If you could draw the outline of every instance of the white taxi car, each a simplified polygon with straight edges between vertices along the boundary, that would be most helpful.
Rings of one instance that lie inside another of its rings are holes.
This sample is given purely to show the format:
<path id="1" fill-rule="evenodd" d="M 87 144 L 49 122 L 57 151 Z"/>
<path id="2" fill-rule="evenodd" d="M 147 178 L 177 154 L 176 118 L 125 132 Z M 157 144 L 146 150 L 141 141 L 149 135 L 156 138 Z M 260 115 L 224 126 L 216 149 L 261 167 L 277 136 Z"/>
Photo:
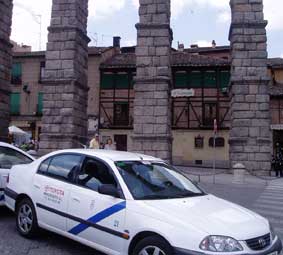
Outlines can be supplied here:
<path id="1" fill-rule="evenodd" d="M 2 142 L 0 142 L 0 206 L 4 206 L 4 189 L 6 186 L 8 175 L 10 170 L 13 165 L 20 164 L 26 164 L 31 163 L 34 159 L 34 158 L 25 152 L 12 145 Z"/>
<path id="2" fill-rule="evenodd" d="M 159 159 L 133 153 L 95 150 L 65 150 L 52 153 L 41 158 L 28 165 L 14 166 L 11 172 L 8 185 L 5 194 L 6 203 L 9 208 L 16 212 L 16 225 L 20 234 L 27 237 L 33 236 L 40 227 L 57 233 L 87 245 L 108 254 L 151 255 L 167 255 L 180 254 L 184 255 L 223 254 L 280 255 L 282 248 L 281 241 L 274 233 L 268 221 L 264 218 L 246 209 L 211 195 L 205 193 L 172 167 Z"/>

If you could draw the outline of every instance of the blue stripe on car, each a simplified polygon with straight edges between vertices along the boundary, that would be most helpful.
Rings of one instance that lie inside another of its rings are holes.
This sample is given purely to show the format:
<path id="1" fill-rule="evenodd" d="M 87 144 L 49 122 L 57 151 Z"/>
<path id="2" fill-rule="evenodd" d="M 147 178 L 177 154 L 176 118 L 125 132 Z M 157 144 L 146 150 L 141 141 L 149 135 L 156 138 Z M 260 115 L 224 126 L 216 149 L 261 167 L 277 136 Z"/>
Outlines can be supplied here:
<path id="1" fill-rule="evenodd" d="M 123 201 L 123 202 L 116 204 L 100 212 L 88 219 L 86 220 L 88 221 L 95 224 L 122 210 L 126 208 L 126 201 Z M 68 232 L 74 235 L 78 235 L 79 234 L 90 227 L 91 226 L 81 223 L 76 226 L 72 228 L 72 229 Z"/>

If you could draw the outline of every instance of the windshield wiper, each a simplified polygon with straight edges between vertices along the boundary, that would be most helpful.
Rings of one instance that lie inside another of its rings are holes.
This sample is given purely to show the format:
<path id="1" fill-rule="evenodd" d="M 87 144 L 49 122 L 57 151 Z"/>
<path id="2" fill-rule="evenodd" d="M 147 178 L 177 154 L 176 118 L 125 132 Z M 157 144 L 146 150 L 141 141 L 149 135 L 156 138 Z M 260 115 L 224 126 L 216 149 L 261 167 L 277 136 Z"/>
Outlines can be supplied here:
<path id="1" fill-rule="evenodd" d="M 186 192 L 185 192 L 181 194 L 176 194 L 176 197 L 180 198 L 191 197 L 203 196 L 206 195 L 204 192 L 200 193 L 196 193 L 188 191 Z"/>
<path id="2" fill-rule="evenodd" d="M 137 199 L 138 200 L 153 200 L 157 199 L 155 200 L 162 199 L 171 199 L 175 198 L 175 196 L 173 197 L 174 196 L 164 195 L 158 195 L 154 194 L 156 195 L 147 195 Z"/>

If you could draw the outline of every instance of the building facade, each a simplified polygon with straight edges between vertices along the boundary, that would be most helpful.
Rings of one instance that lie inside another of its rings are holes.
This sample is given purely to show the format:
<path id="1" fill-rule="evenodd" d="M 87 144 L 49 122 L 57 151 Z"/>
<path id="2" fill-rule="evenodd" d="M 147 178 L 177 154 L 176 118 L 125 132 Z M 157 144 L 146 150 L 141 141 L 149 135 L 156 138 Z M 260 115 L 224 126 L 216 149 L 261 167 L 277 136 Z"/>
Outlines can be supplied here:
<path id="1" fill-rule="evenodd" d="M 171 120 L 173 140 L 173 163 L 181 165 L 200 165 L 211 166 L 214 158 L 216 158 L 217 167 L 229 167 L 230 100 L 229 94 L 230 76 L 230 47 L 213 45 L 205 48 L 195 46 L 185 49 L 171 50 L 172 85 L 171 89 Z M 134 101 L 135 97 L 134 84 L 134 78 L 136 74 L 136 60 L 135 47 L 121 48 L 117 47 L 101 48 L 89 48 L 88 79 L 89 90 L 88 95 L 88 133 L 90 139 L 95 133 L 100 132 L 102 144 L 110 137 L 115 141 L 118 150 L 129 150 L 133 145 Z M 11 106 L 12 124 L 29 131 L 36 140 L 40 138 L 43 95 L 41 80 L 45 69 L 45 52 L 26 52 L 24 53 L 14 53 L 13 60 Z M 268 66 L 271 79 L 270 87 L 270 109 L 272 114 L 273 148 L 278 143 L 283 145 L 283 90 L 283 59 L 269 59 Z M 215 118 L 217 122 L 218 130 L 215 150 L 213 146 L 213 131 Z"/>

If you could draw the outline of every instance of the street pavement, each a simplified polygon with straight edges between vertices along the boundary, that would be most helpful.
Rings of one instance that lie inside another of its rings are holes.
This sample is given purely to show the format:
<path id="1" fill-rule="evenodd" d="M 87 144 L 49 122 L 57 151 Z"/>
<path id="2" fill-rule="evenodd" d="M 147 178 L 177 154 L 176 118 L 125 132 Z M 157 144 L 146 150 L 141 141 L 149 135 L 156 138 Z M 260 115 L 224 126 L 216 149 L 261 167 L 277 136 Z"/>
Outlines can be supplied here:
<path id="1" fill-rule="evenodd" d="M 281 238 L 283 241 L 283 182 L 276 182 L 269 184 L 262 194 L 260 196 L 255 202 L 252 207 L 253 210 L 262 215 L 268 218 L 274 227 L 275 231 Z"/>
<path id="2" fill-rule="evenodd" d="M 253 210 L 266 217 L 270 220 L 279 236 L 283 239 L 283 179 L 273 180 L 275 181 L 250 180 L 248 177 L 248 183 L 240 185 L 233 184 L 233 179 L 232 175 L 227 175 L 218 175 L 216 179 L 216 184 L 213 184 L 211 177 L 207 178 L 203 178 L 199 185 L 207 192 L 228 200 Z M 0 208 L 0 254 L 3 255 L 100 255 L 102 254 L 87 247 L 65 238 L 45 231 L 40 234 L 40 236 L 32 240 L 28 240 L 18 235 L 15 226 L 15 219 L 13 214 L 5 208 Z"/>

